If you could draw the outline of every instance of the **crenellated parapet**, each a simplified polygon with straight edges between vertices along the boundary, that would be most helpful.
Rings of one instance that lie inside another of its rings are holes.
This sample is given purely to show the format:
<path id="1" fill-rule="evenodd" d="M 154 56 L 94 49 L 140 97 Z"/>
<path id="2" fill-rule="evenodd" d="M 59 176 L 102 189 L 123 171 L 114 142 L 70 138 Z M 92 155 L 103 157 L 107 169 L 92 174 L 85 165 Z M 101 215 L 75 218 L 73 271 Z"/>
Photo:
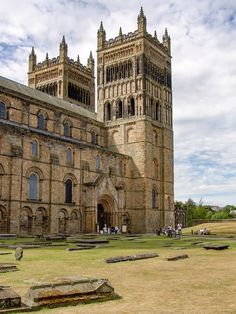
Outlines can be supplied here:
<path id="1" fill-rule="evenodd" d="M 146 18 L 143 11 L 142 6 L 139 14 L 137 23 L 138 29 L 133 32 L 130 32 L 126 34 L 124 34 L 123 35 L 121 27 L 119 30 L 118 36 L 115 36 L 117 37 L 106 40 L 106 33 L 102 21 L 98 32 L 98 51 L 115 47 L 122 44 L 131 42 L 139 39 L 144 38 L 146 39 L 165 53 L 168 53 L 170 56 L 170 36 L 168 35 L 167 28 L 163 36 L 162 42 L 157 38 L 157 34 L 155 30 L 154 35 L 154 36 L 147 32 L 146 22 Z"/>
<path id="2" fill-rule="evenodd" d="M 91 64 L 95 62 L 94 61 L 91 52 L 89 58 L 90 62 L 91 63 L 86 66 L 81 63 L 78 54 L 77 60 L 73 60 L 73 59 L 68 57 L 67 54 L 68 49 L 65 41 L 65 37 L 63 36 L 62 42 L 60 43 L 59 56 L 49 59 L 48 54 L 47 52 L 46 55 L 46 59 L 41 62 L 36 63 L 37 57 L 34 50 L 34 47 L 32 47 L 32 50 L 29 56 L 29 73 L 35 71 L 50 67 L 53 67 L 57 65 L 60 65 L 62 62 L 79 70 L 89 75 L 92 73 Z"/>
<path id="3" fill-rule="evenodd" d="M 40 70 L 44 68 L 52 67 L 60 64 L 60 59 L 58 55 L 57 57 L 56 57 L 49 59 L 49 58 L 44 60 L 44 61 L 38 63 L 34 65 L 34 70 Z M 91 75 L 91 69 L 77 61 L 76 61 L 71 58 L 68 57 L 65 59 L 65 63 L 72 66 L 85 73 L 89 75 Z"/>
<path id="4" fill-rule="evenodd" d="M 128 43 L 140 38 L 140 35 L 137 30 L 133 32 L 129 32 L 128 34 L 122 34 L 122 39 L 120 35 L 114 38 L 112 38 L 104 42 L 104 48 L 110 48 L 115 47 L 121 44 L 122 43 Z M 156 36 L 152 36 L 151 34 L 146 32 L 144 36 L 145 36 L 145 38 L 149 40 L 152 44 L 165 52 L 165 53 L 168 52 L 168 45 L 166 39 L 164 39 L 164 43 L 160 42 Z"/>
<path id="5" fill-rule="evenodd" d="M 33 47 L 29 57 L 29 63 L 28 82 L 29 86 L 37 89 L 52 95 L 72 102 L 90 109 L 94 110 L 95 97 L 94 66 L 95 62 L 91 51 L 86 65 L 83 65 L 80 61 L 79 54 L 76 61 L 68 56 L 68 48 L 64 35 L 59 46 L 59 56 L 50 59 L 47 52 L 46 55 L 45 60 L 37 63 L 37 58 Z"/>

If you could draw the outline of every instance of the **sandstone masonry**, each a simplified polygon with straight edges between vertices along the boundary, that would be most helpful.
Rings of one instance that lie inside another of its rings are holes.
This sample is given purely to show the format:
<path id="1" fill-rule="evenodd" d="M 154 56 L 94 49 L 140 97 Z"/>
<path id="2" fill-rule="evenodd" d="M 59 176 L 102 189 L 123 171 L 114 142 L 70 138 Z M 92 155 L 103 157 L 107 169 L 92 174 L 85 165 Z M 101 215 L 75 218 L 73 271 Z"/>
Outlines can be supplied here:
<path id="1" fill-rule="evenodd" d="M 170 38 L 166 30 L 161 43 L 157 38 L 156 33 L 152 36 L 146 31 L 146 19 L 142 7 L 138 19 L 138 28 L 134 33 L 123 34 L 121 28 L 118 36 L 114 39 L 106 40 L 106 34 L 102 22 L 97 35 L 97 113 L 95 113 L 95 92 L 94 61 L 91 52 L 86 66 L 69 58 L 65 38 L 61 42 L 58 57 L 51 59 L 46 55 L 46 60 L 38 64 L 34 48 L 29 57 L 28 87 L 1 77 L 0 82 L 0 233 L 8 232 L 25 235 L 30 234 L 70 234 L 82 232 L 93 232 L 101 230 L 105 224 L 109 227 L 117 225 L 121 229 L 124 224 L 129 232 L 153 232 L 167 224 L 174 224 L 173 189 L 173 150 L 172 105 Z"/>

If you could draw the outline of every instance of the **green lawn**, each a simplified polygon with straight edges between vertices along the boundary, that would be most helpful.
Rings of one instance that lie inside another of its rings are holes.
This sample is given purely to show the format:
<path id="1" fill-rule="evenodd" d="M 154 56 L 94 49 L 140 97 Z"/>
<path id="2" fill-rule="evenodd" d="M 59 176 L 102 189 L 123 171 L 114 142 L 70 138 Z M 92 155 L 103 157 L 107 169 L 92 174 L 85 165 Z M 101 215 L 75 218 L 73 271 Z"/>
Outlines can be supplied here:
<path id="1" fill-rule="evenodd" d="M 143 236 L 134 240 L 124 237 L 119 240 L 111 240 L 108 246 L 89 250 L 68 252 L 65 248 L 69 246 L 53 248 L 25 249 L 22 261 L 16 263 L 19 271 L 0 274 L 0 285 L 9 285 L 17 292 L 23 296 L 34 281 L 49 281 L 54 277 L 77 276 L 82 276 L 100 278 L 108 278 L 121 299 L 106 302 L 72 306 L 54 309 L 41 309 L 41 313 L 61 314 L 66 313 L 128 313 L 226 313 L 236 313 L 236 302 L 235 298 L 236 286 L 236 238 L 226 238 L 219 233 L 219 237 L 185 236 L 181 239 L 173 239 L 162 236 Z M 142 253 L 153 252 L 159 253 L 159 257 L 145 260 L 123 262 L 114 264 L 107 264 L 103 261 L 109 257 Z M 211 243 L 230 244 L 229 249 L 222 251 L 207 251 L 201 245 Z M 188 254 L 190 258 L 177 261 L 167 261 L 166 258 L 181 254 Z M 11 255 L 0 255 L 1 263 L 14 262 L 14 249 Z M 31 241 L 33 239 L 13 239 L 9 241 L 0 241 L 4 243 L 10 243 Z M 7 251 L 7 249 L 0 249 L 0 251 Z"/>

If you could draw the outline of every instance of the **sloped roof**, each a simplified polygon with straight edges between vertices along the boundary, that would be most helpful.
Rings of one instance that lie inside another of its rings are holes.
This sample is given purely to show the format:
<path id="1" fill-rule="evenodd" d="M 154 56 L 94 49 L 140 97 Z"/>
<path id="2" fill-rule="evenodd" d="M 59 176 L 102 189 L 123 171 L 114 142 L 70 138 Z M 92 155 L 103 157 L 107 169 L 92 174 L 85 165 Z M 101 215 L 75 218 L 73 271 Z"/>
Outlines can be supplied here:
<path id="1" fill-rule="evenodd" d="M 11 80 L 4 77 L 0 76 L 0 88 L 2 87 L 10 91 L 13 91 L 22 95 L 30 97 L 36 100 L 38 100 L 54 106 L 71 112 L 97 121 L 96 114 L 78 105 L 69 102 L 50 95 L 17 82 Z"/>

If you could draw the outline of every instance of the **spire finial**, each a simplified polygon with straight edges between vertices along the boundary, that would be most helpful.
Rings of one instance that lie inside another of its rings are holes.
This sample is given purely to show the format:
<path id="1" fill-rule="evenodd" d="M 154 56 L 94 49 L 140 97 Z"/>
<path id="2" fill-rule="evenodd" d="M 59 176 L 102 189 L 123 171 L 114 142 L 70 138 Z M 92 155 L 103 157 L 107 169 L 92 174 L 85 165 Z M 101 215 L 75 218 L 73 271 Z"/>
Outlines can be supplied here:
<path id="1" fill-rule="evenodd" d="M 138 24 L 138 31 L 141 35 L 141 33 L 144 34 L 146 33 L 146 18 L 144 14 L 143 7 L 141 7 L 140 11 L 140 15 L 139 13 L 137 20 Z"/>
<path id="2" fill-rule="evenodd" d="M 165 32 L 163 36 L 163 45 L 167 50 L 170 55 L 171 53 L 171 42 L 170 44 L 171 40 L 170 37 L 168 33 L 167 28 L 165 28 Z"/>
<path id="3" fill-rule="evenodd" d="M 46 54 L 46 59 L 48 62 L 48 51 Z"/>
<path id="4" fill-rule="evenodd" d="M 97 43 L 98 49 L 103 48 L 105 44 L 106 38 L 106 34 L 103 26 L 103 22 L 101 20 L 100 26 L 97 33 Z"/>
<path id="5" fill-rule="evenodd" d="M 80 63 L 80 58 L 78 53 L 77 60 L 77 62 Z"/>
<path id="6" fill-rule="evenodd" d="M 154 38 L 157 39 L 157 33 L 155 29 L 154 34 Z"/>
<path id="7" fill-rule="evenodd" d="M 92 51 L 90 51 L 89 57 L 87 61 L 87 66 L 90 70 L 91 68 L 91 70 L 94 75 L 94 65 L 95 63 L 92 55 Z"/>
<path id="8" fill-rule="evenodd" d="M 141 5 L 140 14 L 139 14 L 141 18 L 141 16 L 144 17 L 144 13 L 143 8 Z"/>
<path id="9" fill-rule="evenodd" d="M 29 72 L 35 71 L 34 70 L 37 63 L 37 59 L 34 49 L 34 47 L 32 47 L 31 52 L 29 55 Z"/>
<path id="10" fill-rule="evenodd" d="M 31 55 L 34 56 L 35 55 L 34 46 L 32 46 Z"/>
<path id="11" fill-rule="evenodd" d="M 103 24 L 103 22 L 101 20 L 99 31 L 102 32 L 104 31 Z"/>
<path id="12" fill-rule="evenodd" d="M 122 36 L 122 28 L 120 26 L 119 31 L 119 36 Z"/>
<path id="13" fill-rule="evenodd" d="M 65 35 L 63 35 L 62 40 L 59 47 L 59 52 L 60 60 L 65 59 L 67 57 L 68 49 L 65 39 Z"/>

